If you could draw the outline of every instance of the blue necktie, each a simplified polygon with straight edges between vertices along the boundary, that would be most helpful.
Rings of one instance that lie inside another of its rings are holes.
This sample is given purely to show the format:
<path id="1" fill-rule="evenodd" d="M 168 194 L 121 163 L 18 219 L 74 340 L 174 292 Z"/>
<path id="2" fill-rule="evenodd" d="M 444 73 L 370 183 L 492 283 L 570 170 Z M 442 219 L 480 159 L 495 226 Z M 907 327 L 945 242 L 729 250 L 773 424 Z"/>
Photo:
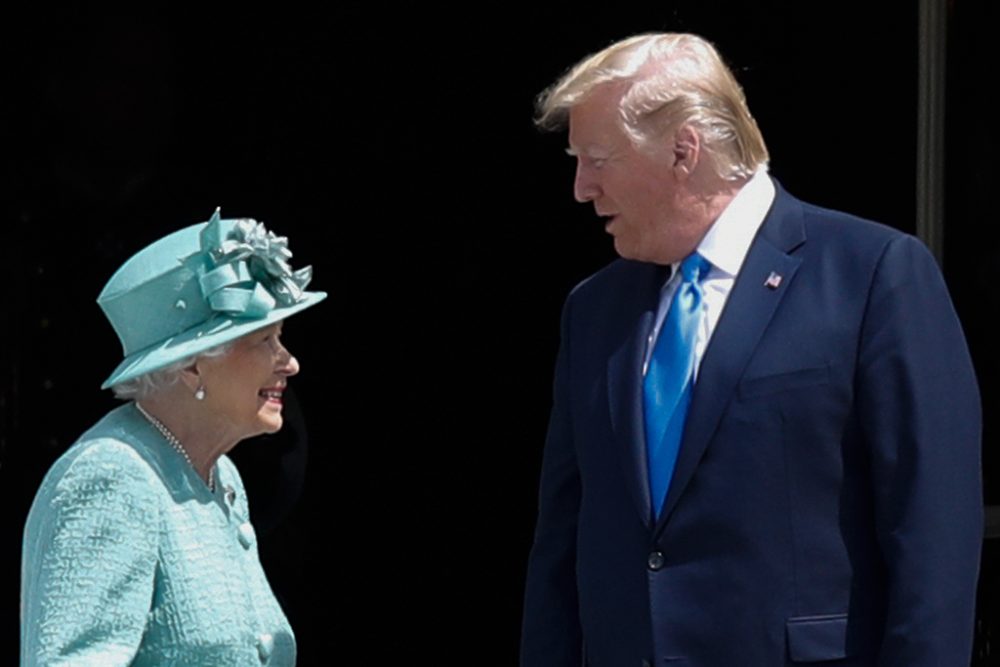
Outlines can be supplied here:
<path id="1" fill-rule="evenodd" d="M 703 311 L 703 293 L 700 281 L 706 276 L 711 265 L 705 258 L 694 252 L 681 263 L 681 281 L 675 291 L 652 353 L 644 381 L 644 415 L 652 507 L 654 515 L 658 518 L 671 481 L 682 437 L 694 379 L 695 342 Z"/>

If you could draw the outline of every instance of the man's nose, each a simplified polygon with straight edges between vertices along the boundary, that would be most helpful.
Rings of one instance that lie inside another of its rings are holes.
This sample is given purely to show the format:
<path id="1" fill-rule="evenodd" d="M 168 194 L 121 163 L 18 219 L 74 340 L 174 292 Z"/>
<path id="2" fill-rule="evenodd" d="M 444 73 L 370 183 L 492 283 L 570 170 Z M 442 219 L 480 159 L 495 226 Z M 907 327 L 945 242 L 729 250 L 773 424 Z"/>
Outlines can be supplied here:
<path id="1" fill-rule="evenodd" d="M 582 161 L 578 161 L 574 181 L 574 196 L 576 200 L 581 203 L 592 201 L 598 197 L 600 193 L 600 189 L 594 177 L 592 170 L 583 164 Z"/>

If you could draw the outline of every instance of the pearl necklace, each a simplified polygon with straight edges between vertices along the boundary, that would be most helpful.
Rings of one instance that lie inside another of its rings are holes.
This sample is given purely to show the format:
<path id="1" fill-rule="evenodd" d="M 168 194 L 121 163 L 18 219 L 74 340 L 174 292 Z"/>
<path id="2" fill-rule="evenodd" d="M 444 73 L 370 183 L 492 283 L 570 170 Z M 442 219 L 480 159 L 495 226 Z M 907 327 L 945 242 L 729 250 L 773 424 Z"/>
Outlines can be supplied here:
<path id="1" fill-rule="evenodd" d="M 173 433 L 161 422 L 145 410 L 137 401 L 134 405 L 153 427 L 157 429 L 164 438 L 185 460 L 192 468 L 196 470 L 194 465 L 187 451 Z M 214 476 L 214 468 L 209 473 L 208 487 L 214 493 L 215 489 Z"/>

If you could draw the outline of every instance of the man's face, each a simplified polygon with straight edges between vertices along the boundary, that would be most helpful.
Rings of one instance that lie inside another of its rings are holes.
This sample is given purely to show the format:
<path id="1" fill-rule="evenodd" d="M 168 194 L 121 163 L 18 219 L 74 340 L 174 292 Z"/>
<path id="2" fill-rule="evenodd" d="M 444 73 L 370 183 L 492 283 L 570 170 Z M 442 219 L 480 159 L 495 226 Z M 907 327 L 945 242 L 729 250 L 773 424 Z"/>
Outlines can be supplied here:
<path id="1" fill-rule="evenodd" d="M 675 134 L 671 131 L 658 140 L 659 145 L 640 151 L 621 127 L 617 114 L 621 89 L 613 85 L 602 85 L 569 113 L 569 154 L 578 158 L 573 196 L 580 202 L 592 202 L 598 216 L 606 219 L 606 231 L 613 236 L 616 251 L 624 258 L 664 264 L 680 261 L 696 248 L 711 222 L 703 220 L 687 185 L 692 167 L 691 155 L 675 144 Z"/>

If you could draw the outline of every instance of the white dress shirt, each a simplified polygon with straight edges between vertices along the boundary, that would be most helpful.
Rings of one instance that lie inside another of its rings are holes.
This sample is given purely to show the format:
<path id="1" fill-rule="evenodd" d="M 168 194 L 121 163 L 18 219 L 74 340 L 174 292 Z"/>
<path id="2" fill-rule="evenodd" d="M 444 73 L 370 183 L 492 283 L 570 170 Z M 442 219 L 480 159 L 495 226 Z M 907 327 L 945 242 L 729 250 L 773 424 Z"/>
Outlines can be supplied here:
<path id="1" fill-rule="evenodd" d="M 712 264 L 706 278 L 702 280 L 704 316 L 701 321 L 696 339 L 694 372 L 696 380 L 702 358 L 742 265 L 757 232 L 772 205 L 776 191 L 766 169 L 762 166 L 739 192 L 709 229 L 696 251 Z M 662 287 L 655 326 L 647 341 L 643 370 L 644 376 L 657 338 L 680 279 L 679 262 L 672 266 L 671 276 Z"/>

